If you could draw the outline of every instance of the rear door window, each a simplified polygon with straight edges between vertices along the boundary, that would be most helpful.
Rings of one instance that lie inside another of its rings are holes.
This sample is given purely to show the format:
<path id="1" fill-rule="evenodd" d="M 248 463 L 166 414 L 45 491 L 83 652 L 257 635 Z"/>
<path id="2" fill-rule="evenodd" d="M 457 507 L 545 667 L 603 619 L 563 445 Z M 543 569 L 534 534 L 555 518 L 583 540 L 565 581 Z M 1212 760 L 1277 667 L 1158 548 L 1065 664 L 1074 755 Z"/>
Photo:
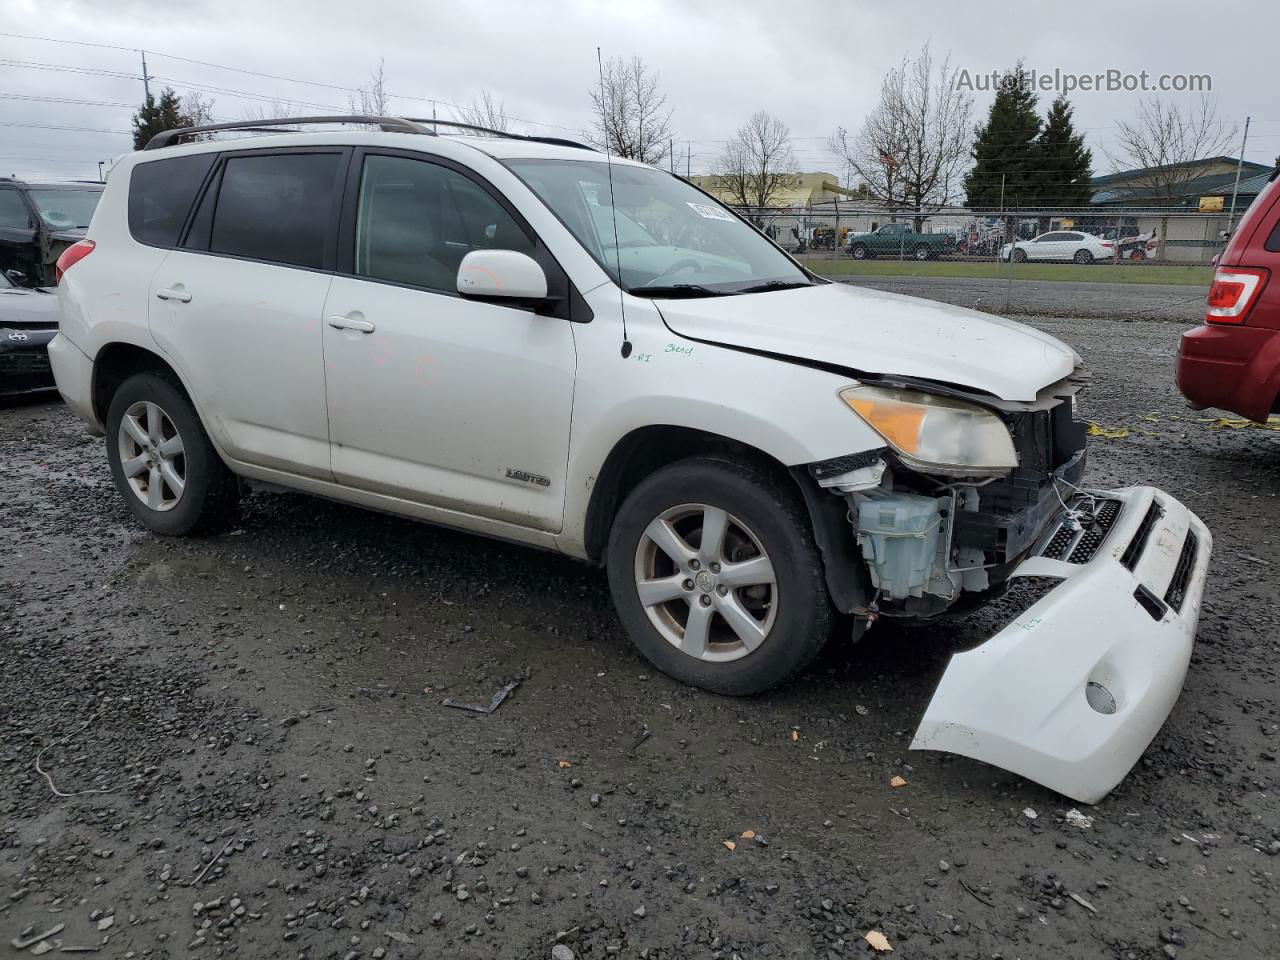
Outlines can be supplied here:
<path id="1" fill-rule="evenodd" d="M 210 252 L 322 270 L 331 266 L 336 237 L 334 225 L 345 155 L 338 153 L 292 153 L 232 156 L 226 162 L 220 179 L 209 242 Z"/>
<path id="2" fill-rule="evenodd" d="M 131 235 L 141 243 L 163 247 L 175 246 L 198 190 L 218 156 L 213 153 L 177 157 L 138 164 L 131 173 L 128 206 L 128 218 Z"/>

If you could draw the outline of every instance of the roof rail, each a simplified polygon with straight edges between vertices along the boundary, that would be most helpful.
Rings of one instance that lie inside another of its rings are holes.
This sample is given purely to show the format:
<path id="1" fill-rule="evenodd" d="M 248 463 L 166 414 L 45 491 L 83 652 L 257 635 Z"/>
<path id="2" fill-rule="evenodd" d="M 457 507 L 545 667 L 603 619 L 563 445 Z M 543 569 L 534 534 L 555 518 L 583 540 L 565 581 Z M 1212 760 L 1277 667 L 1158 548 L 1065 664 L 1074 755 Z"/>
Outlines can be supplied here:
<path id="1" fill-rule="evenodd" d="M 529 141 L 588 150 L 594 152 L 598 152 L 594 147 L 580 142 L 564 138 L 539 136 L 513 133 L 470 123 L 424 118 L 404 118 L 413 122 L 425 125 L 438 126 L 444 126 L 493 135 L 502 138 Z"/>
<path id="2" fill-rule="evenodd" d="M 163 148 L 172 145 L 185 137 L 217 132 L 235 130 L 251 132 L 293 132 L 276 128 L 271 125 L 297 126 L 295 125 L 345 123 L 378 126 L 382 131 L 430 135 L 436 135 L 434 131 L 425 127 L 419 122 L 403 118 L 366 115 L 337 115 L 331 116 L 288 117 L 218 123 L 165 130 L 153 136 L 143 149 L 148 150 Z"/>

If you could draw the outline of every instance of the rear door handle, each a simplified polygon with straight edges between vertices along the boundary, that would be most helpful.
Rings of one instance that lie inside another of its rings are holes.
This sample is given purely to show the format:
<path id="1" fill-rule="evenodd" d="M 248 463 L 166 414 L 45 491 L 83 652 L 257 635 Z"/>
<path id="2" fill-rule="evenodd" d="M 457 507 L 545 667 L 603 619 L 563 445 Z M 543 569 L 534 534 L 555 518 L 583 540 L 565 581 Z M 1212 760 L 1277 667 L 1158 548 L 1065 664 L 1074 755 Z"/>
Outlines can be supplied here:
<path id="1" fill-rule="evenodd" d="M 171 300 L 181 302 L 190 302 L 192 298 L 191 294 L 180 289 L 172 288 L 163 288 L 156 292 L 157 299 L 166 300 Z"/>
<path id="2" fill-rule="evenodd" d="M 375 331 L 376 327 L 374 323 L 367 320 L 345 316 L 328 316 L 327 321 L 328 325 L 337 329 L 348 329 L 370 334 Z"/>

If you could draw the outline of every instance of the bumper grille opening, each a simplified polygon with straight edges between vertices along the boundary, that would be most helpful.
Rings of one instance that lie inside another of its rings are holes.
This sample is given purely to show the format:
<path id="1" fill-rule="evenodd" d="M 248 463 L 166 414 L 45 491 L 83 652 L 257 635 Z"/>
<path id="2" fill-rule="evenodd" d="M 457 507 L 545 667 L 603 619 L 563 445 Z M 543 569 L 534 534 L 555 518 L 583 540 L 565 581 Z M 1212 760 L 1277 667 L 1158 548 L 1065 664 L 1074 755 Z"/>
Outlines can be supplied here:
<path id="1" fill-rule="evenodd" d="M 1078 525 L 1066 520 L 1059 525 L 1050 537 L 1041 553 L 1042 557 L 1078 564 L 1085 564 L 1096 555 L 1120 516 L 1121 504 L 1118 500 L 1081 497 L 1071 502 L 1070 506 L 1078 518 Z"/>
<path id="2" fill-rule="evenodd" d="M 1157 597 L 1144 585 L 1139 584 L 1134 593 L 1134 598 L 1138 603 L 1154 620 L 1158 621 L 1162 619 L 1167 609 L 1165 603 Z"/>
<path id="3" fill-rule="evenodd" d="M 1148 541 L 1155 525 L 1163 513 L 1163 507 L 1158 499 L 1153 499 L 1134 536 L 1126 548 L 1120 559 L 1122 565 L 1132 572 L 1143 555 Z"/>
<path id="4" fill-rule="evenodd" d="M 1194 567 L 1198 552 L 1198 539 L 1194 531 L 1189 529 L 1168 588 L 1163 601 L 1176 612 L 1180 612 L 1185 598 L 1188 584 Z"/>

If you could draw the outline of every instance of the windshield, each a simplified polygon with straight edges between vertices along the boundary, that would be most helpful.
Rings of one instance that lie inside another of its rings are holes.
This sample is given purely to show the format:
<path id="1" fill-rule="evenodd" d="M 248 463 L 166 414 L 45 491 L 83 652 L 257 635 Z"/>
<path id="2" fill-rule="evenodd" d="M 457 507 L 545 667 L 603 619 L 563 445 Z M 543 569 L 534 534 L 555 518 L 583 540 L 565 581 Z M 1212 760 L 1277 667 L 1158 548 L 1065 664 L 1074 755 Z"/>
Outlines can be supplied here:
<path id="1" fill-rule="evenodd" d="M 77 229 L 87 229 L 101 194 L 100 190 L 30 190 L 29 195 L 41 218 L 53 230 Z"/>
<path id="2" fill-rule="evenodd" d="M 763 288 L 809 285 L 813 281 L 773 244 L 723 206 L 676 177 L 651 168 L 620 164 L 612 166 L 612 198 L 608 165 L 605 161 L 513 160 L 507 164 L 533 190 L 611 276 L 629 292 L 638 296 L 727 295 Z"/>

